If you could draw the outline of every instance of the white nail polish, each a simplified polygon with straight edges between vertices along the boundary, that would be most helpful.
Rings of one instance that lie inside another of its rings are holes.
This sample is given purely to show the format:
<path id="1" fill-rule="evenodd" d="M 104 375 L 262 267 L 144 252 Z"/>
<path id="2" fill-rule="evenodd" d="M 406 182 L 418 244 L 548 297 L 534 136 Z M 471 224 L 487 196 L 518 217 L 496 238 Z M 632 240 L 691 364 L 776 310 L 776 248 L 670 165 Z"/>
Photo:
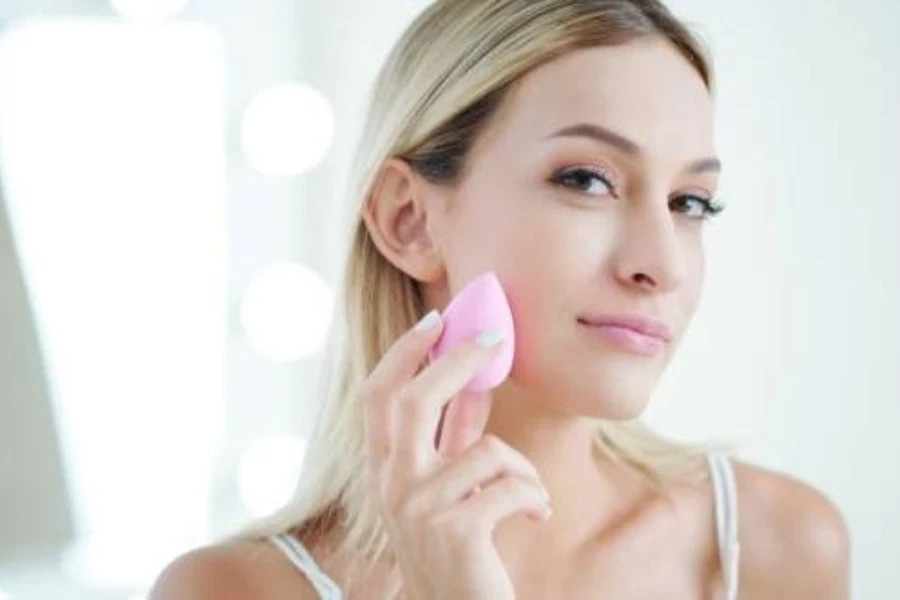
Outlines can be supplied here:
<path id="1" fill-rule="evenodd" d="M 428 331 L 437 325 L 440 321 L 440 315 L 438 310 L 434 309 L 427 314 L 416 324 L 415 329 L 416 331 L 421 332 Z"/>

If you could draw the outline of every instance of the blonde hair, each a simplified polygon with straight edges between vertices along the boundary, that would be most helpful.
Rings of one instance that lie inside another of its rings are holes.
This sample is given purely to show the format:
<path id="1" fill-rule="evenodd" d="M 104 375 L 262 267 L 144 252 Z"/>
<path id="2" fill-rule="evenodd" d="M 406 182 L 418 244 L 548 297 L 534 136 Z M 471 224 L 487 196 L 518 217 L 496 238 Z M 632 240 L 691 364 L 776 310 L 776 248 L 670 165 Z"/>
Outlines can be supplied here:
<path id="1" fill-rule="evenodd" d="M 358 395 L 359 386 L 389 347 L 427 311 L 416 281 L 390 263 L 377 249 L 360 215 L 385 161 L 395 156 L 408 162 L 415 171 L 432 183 L 452 185 L 463 179 L 470 148 L 514 83 L 526 73 L 574 49 L 618 45 L 640 37 L 655 36 L 668 39 L 695 68 L 713 95 L 711 65 L 699 41 L 658 0 L 438 0 L 417 17 L 390 52 L 371 90 L 369 110 L 350 179 L 350 195 L 359 208 L 354 217 L 340 297 L 342 304 L 335 320 L 329 350 L 328 393 L 309 443 L 301 481 L 293 500 L 276 514 L 244 527 L 234 538 L 261 538 L 288 531 L 301 536 L 341 529 L 337 551 L 350 565 L 343 585 L 349 586 L 363 570 L 386 558 L 391 567 L 391 587 L 387 597 L 396 598 L 403 587 L 377 507 L 367 485 L 364 413 Z M 596 452 L 634 468 L 663 490 L 666 483 L 706 475 L 705 455 L 711 445 L 690 445 L 665 439 L 638 420 L 597 422 Z"/>

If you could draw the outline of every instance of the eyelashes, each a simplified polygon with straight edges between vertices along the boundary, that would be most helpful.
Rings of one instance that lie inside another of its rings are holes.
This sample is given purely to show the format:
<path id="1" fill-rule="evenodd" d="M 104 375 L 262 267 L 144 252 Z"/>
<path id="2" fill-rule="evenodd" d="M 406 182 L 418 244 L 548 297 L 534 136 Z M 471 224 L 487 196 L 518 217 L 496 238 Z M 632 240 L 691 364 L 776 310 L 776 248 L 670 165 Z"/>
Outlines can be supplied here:
<path id="1" fill-rule="evenodd" d="M 610 176 L 598 168 L 574 167 L 576 168 L 565 169 L 552 176 L 551 183 L 582 193 L 587 193 L 583 186 L 598 181 L 606 186 L 613 198 L 618 198 L 618 194 Z M 725 204 L 714 198 L 709 198 L 696 194 L 682 194 L 671 199 L 669 205 L 675 211 L 686 215 L 690 218 L 705 221 L 720 214 L 725 208 Z M 695 211 L 691 212 L 691 205 L 698 207 L 699 214 Z M 597 196 L 594 194 L 586 194 L 590 196 Z"/>
<path id="2" fill-rule="evenodd" d="M 673 198 L 670 202 L 670 206 L 682 206 L 688 201 L 696 202 L 700 207 L 701 212 L 699 216 L 694 217 L 702 220 L 706 220 L 716 216 L 724 210 L 724 204 L 715 199 L 708 199 L 704 197 L 692 194 L 684 194 Z M 684 211 L 686 215 L 688 211 Z"/>

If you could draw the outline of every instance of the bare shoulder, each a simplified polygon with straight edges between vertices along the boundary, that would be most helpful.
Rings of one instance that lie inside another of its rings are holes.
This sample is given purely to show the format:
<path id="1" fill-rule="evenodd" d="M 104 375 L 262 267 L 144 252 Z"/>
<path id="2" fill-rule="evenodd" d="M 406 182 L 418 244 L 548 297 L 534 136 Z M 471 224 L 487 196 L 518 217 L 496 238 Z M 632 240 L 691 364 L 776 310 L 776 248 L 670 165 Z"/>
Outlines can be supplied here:
<path id="1" fill-rule="evenodd" d="M 740 583 L 742 597 L 756 598 L 829 599 L 845 599 L 849 597 L 850 538 L 845 519 L 838 507 L 820 490 L 789 475 L 736 460 L 734 464 L 739 506 L 739 540 L 741 548 Z"/>
<path id="2" fill-rule="evenodd" d="M 253 598 L 268 600 L 314 600 L 317 596 L 308 581 L 287 563 L 274 546 L 265 541 L 243 540 L 215 544 L 191 550 L 175 558 L 159 575 L 150 592 L 149 600 L 243 600 Z"/>

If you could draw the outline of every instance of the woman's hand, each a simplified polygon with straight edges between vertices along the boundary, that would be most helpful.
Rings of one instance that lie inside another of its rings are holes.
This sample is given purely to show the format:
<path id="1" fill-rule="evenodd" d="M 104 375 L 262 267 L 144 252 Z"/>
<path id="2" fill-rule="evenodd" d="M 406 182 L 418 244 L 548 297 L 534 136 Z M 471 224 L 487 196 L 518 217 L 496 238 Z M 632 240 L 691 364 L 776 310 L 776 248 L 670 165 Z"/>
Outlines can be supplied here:
<path id="1" fill-rule="evenodd" d="M 539 520 L 549 517 L 548 497 L 535 468 L 524 456 L 494 435 L 481 436 L 490 400 L 486 394 L 459 394 L 468 381 L 496 355 L 500 345 L 490 345 L 490 336 L 478 336 L 485 345 L 470 341 L 452 350 L 418 373 L 441 330 L 440 316 L 435 312 L 430 317 L 438 321 L 429 329 L 414 328 L 395 342 L 363 384 L 361 392 L 365 412 L 369 482 L 376 497 L 403 577 L 406 597 L 425 600 L 502 600 L 515 598 L 514 587 L 493 544 L 492 531 L 500 520 L 521 512 Z M 436 448 L 437 430 L 444 406 L 456 398 L 453 409 L 447 412 L 441 436 L 441 452 Z"/>

